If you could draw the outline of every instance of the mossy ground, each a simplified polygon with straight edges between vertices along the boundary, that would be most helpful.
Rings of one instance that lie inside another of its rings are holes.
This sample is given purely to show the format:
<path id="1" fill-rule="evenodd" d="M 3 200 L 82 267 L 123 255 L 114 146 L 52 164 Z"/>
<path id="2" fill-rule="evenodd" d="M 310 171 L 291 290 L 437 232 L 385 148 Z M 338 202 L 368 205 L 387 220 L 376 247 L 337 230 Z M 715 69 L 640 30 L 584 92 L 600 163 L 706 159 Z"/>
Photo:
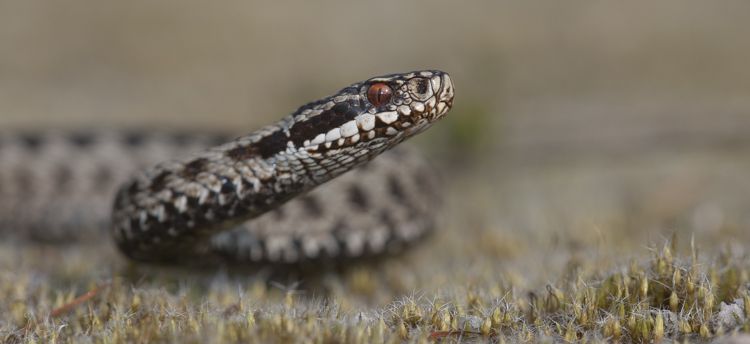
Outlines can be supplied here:
<path id="1" fill-rule="evenodd" d="M 747 237 L 740 218 L 732 216 L 732 207 L 716 206 L 724 212 L 717 224 L 705 219 L 707 211 L 700 204 L 676 213 L 691 220 L 676 220 L 671 226 L 653 227 L 675 211 L 665 209 L 685 194 L 688 183 L 664 179 L 659 187 L 647 183 L 665 167 L 627 161 L 604 167 L 587 163 L 554 168 L 538 166 L 536 176 L 525 169 L 506 171 L 491 191 L 479 183 L 475 173 L 453 171 L 444 223 L 432 239 L 397 256 L 315 272 L 278 272 L 267 269 L 251 272 L 222 268 L 200 270 L 136 265 L 126 261 L 108 243 L 97 246 L 4 245 L 0 255 L 0 340 L 23 343 L 270 342 L 433 342 L 478 341 L 507 342 L 597 341 L 643 342 L 708 340 L 750 330 L 747 306 L 750 268 L 744 247 Z M 726 164 L 736 167 L 737 162 L 691 154 L 675 157 L 704 181 L 703 195 L 732 181 L 706 178 Z M 109 282 L 108 286 L 68 310 L 47 318 L 48 313 Z M 621 200 L 635 198 L 648 207 L 624 206 Z M 713 159 L 715 163 L 700 169 L 689 162 Z M 610 185 L 602 195 L 592 196 L 602 183 Z M 642 199 L 637 185 L 645 184 Z M 504 197 L 489 197 L 500 190 Z"/>
<path id="2" fill-rule="evenodd" d="M 151 278 L 147 281 L 133 281 L 109 272 L 94 273 L 66 283 L 38 270 L 4 270 L 0 282 L 3 341 L 24 343 L 68 343 L 85 342 L 108 343 L 183 342 L 205 343 L 234 342 L 417 342 L 467 340 L 502 342 L 529 341 L 603 341 L 642 342 L 668 340 L 703 340 L 750 331 L 747 288 L 750 274 L 747 263 L 731 258 L 730 254 L 717 255 L 711 262 L 700 263 L 692 249 L 681 255 L 673 241 L 652 245 L 648 259 L 634 260 L 608 271 L 589 271 L 576 267 L 543 288 L 533 289 L 518 288 L 513 282 L 488 280 L 451 281 L 448 275 L 432 277 L 448 280 L 452 287 L 433 292 L 416 290 L 394 298 L 384 306 L 367 307 L 357 304 L 358 300 L 378 296 L 375 288 L 387 283 L 392 290 L 399 290 L 400 274 L 409 272 L 395 263 L 371 270 L 356 268 L 326 282 L 328 289 L 319 297 L 297 289 L 294 283 L 284 286 L 251 277 L 228 277 L 225 272 L 213 277 L 200 276 Z M 74 308 L 54 317 L 46 317 L 47 313 L 72 302 L 78 296 L 107 283 L 112 283 Z M 390 275 L 395 281 L 375 281 L 380 274 Z M 450 339 L 428 339 L 430 335 L 445 335 Z M 473 332 L 449 334 L 439 332 L 460 330 Z"/>

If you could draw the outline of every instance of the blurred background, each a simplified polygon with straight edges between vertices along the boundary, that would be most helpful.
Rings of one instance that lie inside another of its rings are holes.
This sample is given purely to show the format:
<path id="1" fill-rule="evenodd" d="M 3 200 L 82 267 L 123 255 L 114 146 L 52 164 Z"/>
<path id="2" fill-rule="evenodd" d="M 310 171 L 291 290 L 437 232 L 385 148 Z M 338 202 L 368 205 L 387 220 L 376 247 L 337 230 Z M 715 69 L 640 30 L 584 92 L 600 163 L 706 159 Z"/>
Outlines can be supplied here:
<path id="1" fill-rule="evenodd" d="M 533 278 L 526 266 L 557 271 L 606 254 L 619 260 L 649 253 L 645 246 L 677 234 L 684 248 L 692 237 L 705 251 L 729 247 L 739 255 L 750 242 L 750 32 L 750 2 L 662 1 L 601 2 L 391 1 L 365 2 L 216 2 L 135 0 L 124 2 L 74 1 L 3 1 L 0 6 L 0 131 L 113 127 L 247 133 L 284 116 L 300 105 L 372 76 L 423 69 L 439 69 L 450 73 L 456 85 L 455 108 L 443 122 L 410 143 L 423 149 L 444 178 L 448 198 L 445 222 L 431 243 L 420 247 L 411 259 L 430 261 L 444 271 L 452 264 L 511 265 L 521 278 Z M 538 279 L 550 278 L 539 270 Z"/>

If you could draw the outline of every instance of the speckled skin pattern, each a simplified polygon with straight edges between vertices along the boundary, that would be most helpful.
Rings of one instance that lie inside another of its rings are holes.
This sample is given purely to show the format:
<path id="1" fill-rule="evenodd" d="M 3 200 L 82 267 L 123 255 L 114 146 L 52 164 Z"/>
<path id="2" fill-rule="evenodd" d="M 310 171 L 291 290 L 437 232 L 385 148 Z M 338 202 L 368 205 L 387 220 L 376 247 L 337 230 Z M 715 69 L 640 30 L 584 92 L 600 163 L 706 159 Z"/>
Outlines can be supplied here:
<path id="1" fill-rule="evenodd" d="M 178 159 L 164 162 L 139 170 L 126 180 L 118 173 L 129 168 L 102 168 L 100 163 L 92 163 L 85 180 L 89 189 L 103 189 L 114 180 L 125 180 L 116 193 L 109 227 L 117 245 L 126 256 L 139 261 L 186 264 L 207 264 L 225 262 L 294 264 L 306 261 L 337 260 L 396 251 L 421 237 L 432 228 L 439 197 L 433 173 L 416 153 L 407 150 L 393 151 L 370 163 L 373 158 L 438 121 L 451 109 L 453 101 L 453 85 L 449 76 L 441 71 L 422 71 L 377 77 L 350 86 L 333 95 L 305 105 L 279 121 L 251 134 Z M 91 200 L 92 207 L 72 210 L 72 196 L 53 206 L 44 201 L 30 218 L 15 215 L 16 221 L 3 220 L 7 215 L 0 213 L 0 228 L 22 228 L 33 237 L 80 237 L 57 223 L 84 222 L 97 217 L 80 214 L 99 213 Z M 35 207 L 12 198 L 39 188 L 32 173 L 25 177 L 20 164 L 9 164 L 14 170 L 0 168 L 0 178 L 15 181 L 17 188 L 2 188 L 5 180 L 0 179 L 0 206 L 5 203 L 22 214 Z M 91 149 L 88 159 L 95 162 L 98 150 L 88 146 L 114 141 L 134 146 L 150 140 L 110 132 L 117 140 L 69 136 L 62 140 L 73 146 Z M 64 145 L 50 146 L 48 135 L 10 138 L 6 147 L 20 139 L 25 149 L 39 150 L 53 157 L 63 155 Z M 59 172 L 49 183 L 53 189 L 61 189 L 60 182 L 71 188 L 77 183 L 71 167 L 53 162 L 45 166 Z M 366 94 L 372 85 L 387 85 L 393 92 L 383 104 Z M 15 154 L 0 146 L 0 161 Z M 321 188 L 310 190 L 356 168 L 356 170 Z M 202 144 L 208 145 L 217 139 L 204 136 Z M 122 159 L 107 155 L 103 149 L 102 159 Z M 29 166 L 26 171 L 36 170 L 40 166 Z M 119 160 L 112 165 L 125 165 Z"/>

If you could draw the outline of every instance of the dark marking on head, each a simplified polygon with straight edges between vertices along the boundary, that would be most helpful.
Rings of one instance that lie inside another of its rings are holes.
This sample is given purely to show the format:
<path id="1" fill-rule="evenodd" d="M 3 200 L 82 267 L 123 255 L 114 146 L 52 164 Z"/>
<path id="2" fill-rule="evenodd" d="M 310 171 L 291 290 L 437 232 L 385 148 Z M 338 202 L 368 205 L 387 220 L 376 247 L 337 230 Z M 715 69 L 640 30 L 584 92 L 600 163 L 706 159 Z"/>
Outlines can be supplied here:
<path id="1" fill-rule="evenodd" d="M 347 112 L 350 106 L 350 104 L 346 102 L 342 102 L 335 105 L 330 109 L 332 110 L 334 114 L 338 115 L 342 115 Z"/>
<path id="2" fill-rule="evenodd" d="M 343 124 L 346 121 L 344 117 L 335 115 L 333 111 L 329 110 L 311 118 L 306 121 L 295 123 L 290 130 L 291 140 L 298 147 L 303 146 L 305 140 L 312 140 L 320 134 L 325 134 L 330 130 L 335 127 L 334 123 L 339 123 Z"/>
<path id="3" fill-rule="evenodd" d="M 312 117 L 305 121 L 295 123 L 290 130 L 290 140 L 298 147 L 302 147 L 307 139 L 311 141 L 321 134 L 325 134 L 333 128 L 337 128 L 354 119 L 365 111 L 363 108 L 356 106 L 351 106 L 347 103 L 339 103 L 329 110 L 321 113 L 320 115 Z M 317 150 L 322 153 L 328 149 Z"/>
<path id="4" fill-rule="evenodd" d="M 344 115 L 336 115 L 338 116 L 334 116 L 329 123 L 330 127 L 333 128 L 341 127 L 344 123 L 348 122 L 348 121 Z"/>
<path id="5" fill-rule="evenodd" d="M 292 127 L 290 131 L 291 139 L 295 146 L 299 147 L 303 146 L 305 140 L 312 140 L 318 133 L 315 127 L 316 122 L 311 120 L 307 120 L 307 121 L 295 123 Z"/>
<path id="6" fill-rule="evenodd" d="M 20 137 L 23 143 L 26 148 L 32 151 L 34 151 L 38 150 L 41 145 L 43 141 L 41 136 L 33 134 L 24 134 Z"/>
<path id="7" fill-rule="evenodd" d="M 353 120 L 357 118 L 360 115 L 366 111 L 362 108 L 357 106 L 352 106 L 344 113 L 344 117 L 348 120 Z"/>
<path id="8" fill-rule="evenodd" d="M 349 188 L 349 200 L 357 209 L 361 211 L 365 211 L 368 207 L 368 203 L 364 193 L 360 187 L 354 185 Z"/>
<path id="9" fill-rule="evenodd" d="M 308 215 L 314 218 L 319 218 L 322 214 L 322 208 L 321 208 L 318 200 L 313 196 L 308 194 L 298 197 Z"/>
<path id="10" fill-rule="evenodd" d="M 333 118 L 332 117 L 327 119 L 319 118 L 315 118 L 311 120 L 314 126 L 314 134 L 316 135 L 322 133 L 324 134 L 331 128 L 329 120 Z"/>
<path id="11" fill-rule="evenodd" d="M 150 186 L 149 184 L 149 189 L 153 192 L 157 192 L 162 190 L 163 189 L 165 185 L 164 184 L 166 177 L 167 177 L 172 174 L 168 171 L 162 171 L 162 172 L 152 179 Z"/>
<path id="12" fill-rule="evenodd" d="M 204 171 L 207 164 L 208 164 L 208 160 L 204 158 L 198 158 L 186 164 L 183 169 L 182 173 L 185 178 L 193 180 L 200 172 Z"/>
<path id="13" fill-rule="evenodd" d="M 316 116 L 311 118 L 310 120 L 312 121 L 328 123 L 337 115 L 331 110 L 327 110 Z"/>
<path id="14" fill-rule="evenodd" d="M 283 131 L 280 130 L 270 135 L 263 138 L 255 144 L 253 145 L 264 159 L 272 157 L 278 153 L 286 150 L 288 138 Z"/>

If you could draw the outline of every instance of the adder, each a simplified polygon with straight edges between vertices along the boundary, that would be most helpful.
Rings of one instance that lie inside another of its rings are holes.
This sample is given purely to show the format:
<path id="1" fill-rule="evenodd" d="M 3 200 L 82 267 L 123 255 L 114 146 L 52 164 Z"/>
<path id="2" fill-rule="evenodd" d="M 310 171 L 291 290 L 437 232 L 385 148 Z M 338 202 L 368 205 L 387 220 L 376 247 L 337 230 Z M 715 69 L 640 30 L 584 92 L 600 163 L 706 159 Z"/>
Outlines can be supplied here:
<path id="1" fill-rule="evenodd" d="M 389 149 L 436 123 L 453 107 L 454 85 L 447 73 L 431 70 L 375 77 L 349 86 L 336 93 L 303 106 L 282 119 L 251 134 L 221 143 L 226 139 L 203 135 L 194 136 L 108 131 L 97 133 L 69 133 L 52 131 L 33 134 L 0 134 L 0 237 L 54 241 L 92 241 L 109 232 L 122 253 L 136 261 L 185 264 L 222 262 L 295 264 L 306 261 L 341 260 L 393 252 L 419 240 L 433 229 L 441 195 L 433 171 L 415 151 L 407 149 Z"/>

